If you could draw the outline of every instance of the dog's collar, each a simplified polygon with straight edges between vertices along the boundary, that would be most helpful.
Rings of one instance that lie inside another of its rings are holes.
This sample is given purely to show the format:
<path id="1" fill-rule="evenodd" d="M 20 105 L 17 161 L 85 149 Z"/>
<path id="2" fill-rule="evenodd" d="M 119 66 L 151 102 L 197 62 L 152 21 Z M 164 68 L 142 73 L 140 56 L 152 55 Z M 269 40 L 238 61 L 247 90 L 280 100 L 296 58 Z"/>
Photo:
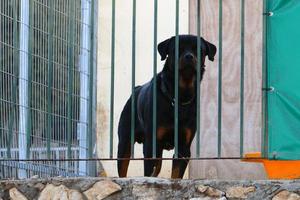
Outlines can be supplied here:
<path id="1" fill-rule="evenodd" d="M 172 97 L 169 93 L 167 89 L 167 87 L 163 77 L 163 74 L 159 75 L 161 76 L 161 86 L 160 88 L 165 97 L 167 97 L 171 103 L 171 104 L 174 108 L 175 102 L 175 98 L 172 98 Z M 193 97 L 189 100 L 185 102 L 180 103 L 181 106 L 186 106 L 191 104 L 191 102 L 192 104 L 195 98 L 195 95 L 193 95 Z"/>

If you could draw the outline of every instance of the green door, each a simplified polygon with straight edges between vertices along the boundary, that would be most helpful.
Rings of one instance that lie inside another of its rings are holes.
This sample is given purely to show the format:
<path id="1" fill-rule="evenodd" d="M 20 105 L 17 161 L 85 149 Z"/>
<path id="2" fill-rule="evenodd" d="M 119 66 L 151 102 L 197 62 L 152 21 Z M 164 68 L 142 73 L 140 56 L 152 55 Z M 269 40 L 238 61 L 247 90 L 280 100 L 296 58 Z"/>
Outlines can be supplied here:
<path id="1" fill-rule="evenodd" d="M 267 97 L 268 119 L 267 123 L 268 133 L 268 157 L 271 159 L 294 160 L 300 160 L 300 0 L 267 0 L 267 8 L 271 15 L 267 17 L 267 53 L 267 84 L 269 89 Z"/>

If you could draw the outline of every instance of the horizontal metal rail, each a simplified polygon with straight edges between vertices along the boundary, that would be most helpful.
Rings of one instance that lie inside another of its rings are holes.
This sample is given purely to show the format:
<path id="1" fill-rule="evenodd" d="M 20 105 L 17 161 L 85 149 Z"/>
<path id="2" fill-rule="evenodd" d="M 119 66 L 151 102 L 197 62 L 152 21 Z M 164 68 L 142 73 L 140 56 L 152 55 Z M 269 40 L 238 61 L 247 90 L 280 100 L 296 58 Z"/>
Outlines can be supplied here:
<path id="1" fill-rule="evenodd" d="M 143 160 L 239 160 L 243 159 L 244 160 L 250 160 L 265 159 L 262 157 L 253 158 L 235 157 L 209 157 L 197 158 L 193 157 L 189 158 L 180 157 L 178 158 L 99 158 L 75 159 L 0 159 L 0 164 L 4 161 L 8 161 L 27 162 L 36 162 L 55 161 L 60 161 L 64 162 L 69 161 L 108 161 L 127 160 L 132 160 L 136 161 Z"/>

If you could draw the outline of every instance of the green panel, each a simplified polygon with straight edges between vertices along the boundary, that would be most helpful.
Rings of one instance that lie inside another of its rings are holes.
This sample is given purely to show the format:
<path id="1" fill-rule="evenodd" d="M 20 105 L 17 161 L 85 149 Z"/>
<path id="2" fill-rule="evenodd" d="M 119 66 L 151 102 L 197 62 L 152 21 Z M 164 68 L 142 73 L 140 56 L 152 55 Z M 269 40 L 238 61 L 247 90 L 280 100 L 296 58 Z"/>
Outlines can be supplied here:
<path id="1" fill-rule="evenodd" d="M 268 78 L 268 115 L 268 157 L 273 159 L 294 160 L 300 159 L 300 73 L 300 26 L 298 25 L 300 20 L 300 0 L 269 0 L 267 6 L 270 13 L 267 20 L 267 54 Z"/>

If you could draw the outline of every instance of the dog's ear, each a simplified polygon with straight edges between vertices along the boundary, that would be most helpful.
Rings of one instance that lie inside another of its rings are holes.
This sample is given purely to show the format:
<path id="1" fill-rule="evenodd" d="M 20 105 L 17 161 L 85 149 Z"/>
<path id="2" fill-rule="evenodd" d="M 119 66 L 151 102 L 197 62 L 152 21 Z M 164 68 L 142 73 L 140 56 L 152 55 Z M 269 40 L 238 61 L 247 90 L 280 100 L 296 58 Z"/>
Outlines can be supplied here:
<path id="1" fill-rule="evenodd" d="M 169 49 L 169 44 L 171 39 L 172 38 L 168 39 L 158 44 L 158 51 L 161 57 L 161 61 L 165 60 L 169 52 L 168 53 Z"/>
<path id="2" fill-rule="evenodd" d="M 214 57 L 215 57 L 217 50 L 216 46 L 211 43 L 207 41 L 202 38 L 201 39 L 202 41 L 205 45 L 205 50 L 206 54 L 208 57 L 210 61 L 214 61 Z"/>

